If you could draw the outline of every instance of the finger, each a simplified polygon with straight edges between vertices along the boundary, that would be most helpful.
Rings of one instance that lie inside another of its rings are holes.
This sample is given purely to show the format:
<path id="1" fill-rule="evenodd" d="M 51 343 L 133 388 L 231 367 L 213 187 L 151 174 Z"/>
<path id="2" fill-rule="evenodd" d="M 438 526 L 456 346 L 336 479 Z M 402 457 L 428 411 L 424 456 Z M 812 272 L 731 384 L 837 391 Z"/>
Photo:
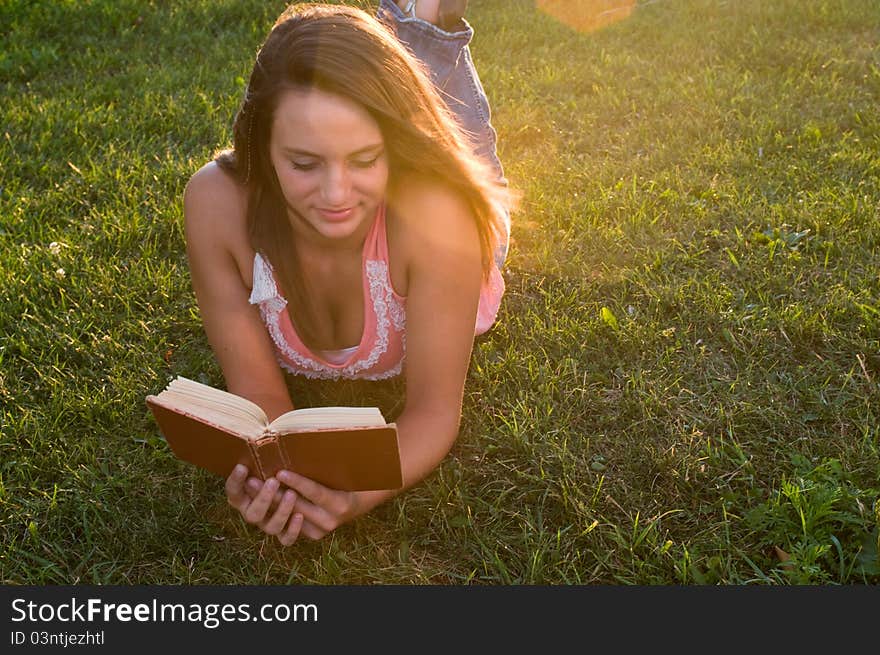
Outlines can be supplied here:
<path id="1" fill-rule="evenodd" d="M 279 482 L 273 478 L 269 478 L 265 483 L 260 491 L 243 513 L 245 520 L 249 523 L 257 525 L 263 521 L 276 492 L 279 486 Z"/>
<path id="2" fill-rule="evenodd" d="M 337 518 L 348 514 L 352 511 L 356 498 L 354 493 L 330 488 L 294 472 L 288 471 L 279 471 L 278 479 L 288 486 L 297 490 L 302 498 L 307 499 L 324 510 L 326 514 L 321 520 L 316 516 L 314 522 L 318 522 L 325 530 L 331 531 L 340 523 Z M 306 513 L 305 517 L 308 521 L 310 516 Z M 326 523 L 329 518 L 331 523 Z"/>
<path id="3" fill-rule="evenodd" d="M 289 489 L 282 493 L 281 500 L 277 508 L 268 520 L 261 526 L 264 532 L 271 535 L 279 535 L 284 529 L 290 518 L 297 500 L 297 493 Z"/>
<path id="4" fill-rule="evenodd" d="M 245 493 L 251 498 L 255 498 L 263 487 L 264 483 L 261 479 L 254 477 L 249 477 L 246 482 L 244 488 Z M 276 493 L 271 506 L 274 506 L 281 502 L 283 491 L 279 489 Z"/>
<path id="5" fill-rule="evenodd" d="M 300 536 L 305 536 L 311 540 L 316 541 L 322 538 L 329 533 L 310 521 L 304 520 L 300 532 Z"/>
<path id="6" fill-rule="evenodd" d="M 333 495 L 334 491 L 310 479 L 303 476 L 287 470 L 278 471 L 277 477 L 279 481 L 296 490 L 301 495 L 317 505 L 326 505 L 328 497 Z"/>
<path id="7" fill-rule="evenodd" d="M 225 485 L 225 490 L 229 504 L 243 513 L 250 503 L 250 499 L 244 491 L 244 482 L 248 472 L 247 468 L 240 464 L 235 467 L 226 480 Z"/>
<path id="8" fill-rule="evenodd" d="M 244 465 L 238 464 L 233 469 L 225 481 L 225 490 L 228 496 L 232 497 L 236 497 L 242 493 L 244 482 L 247 476 L 248 470 Z"/>
<path id="9" fill-rule="evenodd" d="M 299 537 L 304 524 L 304 518 L 302 514 L 296 513 L 289 521 L 287 529 L 283 533 L 278 536 L 279 541 L 283 546 L 288 546 L 296 542 Z"/>
<path id="10" fill-rule="evenodd" d="M 264 482 L 258 478 L 254 477 L 249 477 L 246 481 L 244 487 L 244 491 L 252 498 L 256 497 L 263 486 Z"/>
<path id="11" fill-rule="evenodd" d="M 295 513 L 302 513 L 305 519 L 304 528 L 310 524 L 314 527 L 314 531 L 322 532 L 318 538 L 338 527 L 339 522 L 335 515 L 329 512 L 325 509 L 311 502 L 300 496 L 297 500 L 295 508 Z M 304 531 L 307 537 L 309 531 Z"/>

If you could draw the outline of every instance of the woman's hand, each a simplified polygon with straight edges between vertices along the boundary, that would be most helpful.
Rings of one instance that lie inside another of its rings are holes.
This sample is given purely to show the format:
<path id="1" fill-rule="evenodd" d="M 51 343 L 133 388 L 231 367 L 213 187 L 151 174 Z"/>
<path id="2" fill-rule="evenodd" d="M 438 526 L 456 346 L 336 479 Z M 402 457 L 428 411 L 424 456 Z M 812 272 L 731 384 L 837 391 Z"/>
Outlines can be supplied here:
<path id="1" fill-rule="evenodd" d="M 278 479 L 270 478 L 264 483 L 258 480 L 260 486 L 253 495 L 247 492 L 254 486 L 247 483 L 248 469 L 242 465 L 237 465 L 226 480 L 225 489 L 229 504 L 238 510 L 246 522 L 256 526 L 267 534 L 276 536 L 282 545 L 291 545 L 297 540 L 304 527 L 304 514 L 297 509 L 298 494 L 292 489 L 281 491 Z"/>
<path id="2" fill-rule="evenodd" d="M 285 470 L 277 472 L 278 480 L 297 493 L 296 511 L 301 513 L 304 518 L 301 533 L 310 539 L 318 540 L 354 518 L 366 512 L 369 508 L 362 501 L 365 492 L 342 491 L 329 488 L 301 475 Z"/>
<path id="3" fill-rule="evenodd" d="M 292 545 L 300 535 L 316 541 L 322 538 L 340 526 L 367 511 L 381 499 L 374 493 L 341 491 L 329 488 L 303 476 L 289 471 L 280 471 L 275 477 L 264 482 L 256 477 L 247 478 L 241 490 L 247 498 L 243 500 L 236 495 L 237 503 L 229 502 L 240 510 L 245 520 L 259 527 L 269 534 L 277 534 L 282 545 Z M 263 525 L 271 525 L 269 517 L 277 518 L 270 527 L 282 532 L 269 532 Z M 287 509 L 291 493 L 295 498 L 293 508 Z M 290 517 L 287 531 L 283 529 L 285 516 Z M 286 490 L 279 486 L 278 481 L 287 486 Z M 227 480 L 227 494 L 229 497 L 229 484 Z M 295 528 L 294 520 L 300 521 Z"/>

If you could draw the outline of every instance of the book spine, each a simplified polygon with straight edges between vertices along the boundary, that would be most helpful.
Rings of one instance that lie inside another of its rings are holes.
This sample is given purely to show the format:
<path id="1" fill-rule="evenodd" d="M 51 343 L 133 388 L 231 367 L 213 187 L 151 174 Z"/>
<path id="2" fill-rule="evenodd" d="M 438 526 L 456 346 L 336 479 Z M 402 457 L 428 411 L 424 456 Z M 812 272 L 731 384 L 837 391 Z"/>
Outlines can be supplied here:
<path id="1" fill-rule="evenodd" d="M 260 477 L 264 480 L 275 475 L 278 471 L 288 467 L 288 463 L 285 458 L 279 443 L 277 436 L 274 435 L 251 442 L 252 451 L 260 472 Z"/>

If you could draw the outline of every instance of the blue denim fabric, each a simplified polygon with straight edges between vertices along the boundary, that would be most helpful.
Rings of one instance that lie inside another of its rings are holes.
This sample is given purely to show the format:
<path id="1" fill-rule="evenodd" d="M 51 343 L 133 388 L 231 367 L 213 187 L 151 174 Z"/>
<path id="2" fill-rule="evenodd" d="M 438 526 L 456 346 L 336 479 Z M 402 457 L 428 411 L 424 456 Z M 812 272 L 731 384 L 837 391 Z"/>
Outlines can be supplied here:
<path id="1" fill-rule="evenodd" d="M 507 182 L 496 150 L 497 136 L 490 122 L 491 114 L 487 97 L 472 61 L 469 46 L 474 34 L 473 27 L 462 18 L 460 31 L 447 32 L 424 20 L 405 15 L 393 0 L 381 0 L 377 12 L 377 18 L 394 29 L 398 38 L 426 67 L 434 84 L 472 142 L 475 152 L 493 166 L 499 183 L 506 186 Z M 510 217 L 505 209 L 504 220 L 506 234 L 496 250 L 495 259 L 501 269 L 509 247 Z"/>

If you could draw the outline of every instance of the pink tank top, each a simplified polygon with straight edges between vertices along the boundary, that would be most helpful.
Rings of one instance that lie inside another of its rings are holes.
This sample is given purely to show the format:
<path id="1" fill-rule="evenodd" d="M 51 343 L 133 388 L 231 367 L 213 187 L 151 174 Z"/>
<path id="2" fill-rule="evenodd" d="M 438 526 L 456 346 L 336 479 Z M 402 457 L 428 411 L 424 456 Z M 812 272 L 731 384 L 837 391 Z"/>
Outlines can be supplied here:
<path id="1" fill-rule="evenodd" d="M 287 301 L 280 293 L 273 268 L 265 255 L 257 253 L 254 260 L 253 285 L 249 301 L 259 306 L 261 315 L 274 344 L 279 365 L 291 373 L 317 379 L 355 379 L 378 380 L 392 377 L 402 373 L 405 358 L 406 322 L 406 299 L 395 292 L 390 279 L 384 205 L 380 205 L 364 244 L 363 255 L 364 328 L 360 344 L 345 350 L 342 358 L 325 356 L 310 350 L 300 339 L 286 309 Z M 494 324 L 505 287 L 500 271 L 493 265 L 492 273 L 481 289 L 475 335 L 483 334 Z"/>

